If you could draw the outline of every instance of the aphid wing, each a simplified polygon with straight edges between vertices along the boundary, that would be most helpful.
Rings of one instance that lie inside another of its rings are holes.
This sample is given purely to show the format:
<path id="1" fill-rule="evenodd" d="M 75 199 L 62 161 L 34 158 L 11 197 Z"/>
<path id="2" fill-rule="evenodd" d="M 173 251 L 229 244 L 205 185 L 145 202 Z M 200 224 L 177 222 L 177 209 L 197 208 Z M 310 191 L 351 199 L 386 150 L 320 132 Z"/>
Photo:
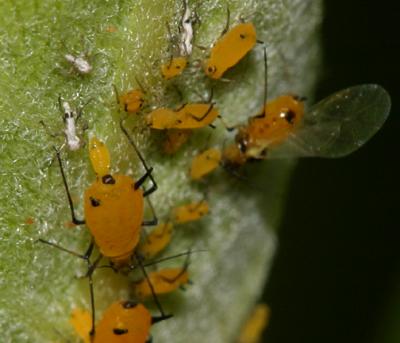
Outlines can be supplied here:
<path id="1" fill-rule="evenodd" d="M 381 86 L 373 84 L 365 84 L 342 90 L 324 99 L 315 105 L 305 114 L 303 122 L 289 137 L 286 141 L 270 151 L 269 158 L 305 157 L 312 156 L 332 158 L 344 156 L 358 149 L 364 144 L 381 128 L 389 113 L 391 105 L 390 95 Z"/>

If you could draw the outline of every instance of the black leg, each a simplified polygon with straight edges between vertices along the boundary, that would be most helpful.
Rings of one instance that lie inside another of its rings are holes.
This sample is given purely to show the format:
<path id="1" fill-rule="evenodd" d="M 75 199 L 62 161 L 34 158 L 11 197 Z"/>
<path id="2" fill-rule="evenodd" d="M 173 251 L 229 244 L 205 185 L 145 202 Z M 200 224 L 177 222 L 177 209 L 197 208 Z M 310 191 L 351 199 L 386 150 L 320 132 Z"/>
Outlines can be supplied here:
<path id="1" fill-rule="evenodd" d="M 158 219 L 156 215 L 155 210 L 149 198 L 148 197 L 146 198 L 152 213 L 153 217 L 151 220 L 145 220 L 142 222 L 142 226 L 154 226 L 158 224 Z"/>
<path id="2" fill-rule="evenodd" d="M 67 195 L 70 209 L 71 213 L 72 221 L 74 224 L 79 225 L 85 224 L 85 220 L 81 220 L 76 218 L 74 208 L 73 202 L 71 197 L 63 167 L 60 155 L 60 153 L 54 146 L 55 152 L 56 150 L 56 155 L 59 165 L 64 185 Z"/>

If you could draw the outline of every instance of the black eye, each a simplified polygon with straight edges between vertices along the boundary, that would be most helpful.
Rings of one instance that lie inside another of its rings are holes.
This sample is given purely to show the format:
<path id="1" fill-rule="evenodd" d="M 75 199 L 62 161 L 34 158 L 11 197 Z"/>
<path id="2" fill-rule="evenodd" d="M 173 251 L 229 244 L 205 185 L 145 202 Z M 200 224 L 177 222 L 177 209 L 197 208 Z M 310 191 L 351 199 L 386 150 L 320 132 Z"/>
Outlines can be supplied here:
<path id="1" fill-rule="evenodd" d="M 209 74 L 210 73 L 214 73 L 216 71 L 216 67 L 214 66 L 209 66 L 208 69 Z"/>
<path id="2" fill-rule="evenodd" d="M 114 334 L 117 335 L 121 335 L 126 334 L 128 333 L 128 329 L 124 329 L 114 328 L 113 331 Z"/>
<path id="3" fill-rule="evenodd" d="M 296 117 L 295 111 L 294 113 L 292 110 L 288 110 L 288 111 L 284 113 L 284 117 L 289 124 L 294 124 L 294 121 Z"/>
<path id="4" fill-rule="evenodd" d="M 115 184 L 115 179 L 110 175 L 106 175 L 102 177 L 102 182 L 105 184 Z"/>
<path id="5" fill-rule="evenodd" d="M 241 39 L 245 39 L 246 36 L 244 34 L 240 34 L 240 37 Z"/>
<path id="6" fill-rule="evenodd" d="M 100 200 L 98 200 L 92 197 L 90 197 L 91 204 L 93 207 L 97 207 L 100 206 Z"/>
<path id="7" fill-rule="evenodd" d="M 127 301 L 123 303 L 123 307 L 126 309 L 128 309 L 136 307 L 138 303 L 131 301 Z"/>

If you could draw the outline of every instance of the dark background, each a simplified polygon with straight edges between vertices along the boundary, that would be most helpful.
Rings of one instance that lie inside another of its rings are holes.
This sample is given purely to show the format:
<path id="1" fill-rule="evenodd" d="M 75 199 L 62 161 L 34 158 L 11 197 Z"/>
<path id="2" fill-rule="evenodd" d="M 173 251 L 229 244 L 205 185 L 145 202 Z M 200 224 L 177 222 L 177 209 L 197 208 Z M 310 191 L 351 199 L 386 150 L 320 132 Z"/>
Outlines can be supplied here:
<path id="1" fill-rule="evenodd" d="M 393 298 L 396 293 L 400 295 L 400 227 L 399 222 L 400 204 L 399 169 L 400 127 L 399 115 L 400 61 L 400 12 L 396 6 L 397 1 L 326 0 L 325 5 L 325 19 L 322 29 L 322 43 L 324 54 L 324 66 L 317 92 L 317 99 L 321 99 L 337 90 L 361 83 L 379 83 L 388 90 L 392 98 L 392 108 L 391 115 L 381 131 L 361 149 L 348 157 L 336 160 L 308 159 L 301 160 L 293 176 L 284 217 L 279 233 L 280 247 L 263 297 L 272 308 L 272 319 L 263 341 L 271 343 L 314 343 L 346 342 L 359 343 L 400 343 L 400 307 L 397 312 L 397 318 L 393 317 Z M 397 319 L 398 329 L 397 338 L 387 332 Z"/>

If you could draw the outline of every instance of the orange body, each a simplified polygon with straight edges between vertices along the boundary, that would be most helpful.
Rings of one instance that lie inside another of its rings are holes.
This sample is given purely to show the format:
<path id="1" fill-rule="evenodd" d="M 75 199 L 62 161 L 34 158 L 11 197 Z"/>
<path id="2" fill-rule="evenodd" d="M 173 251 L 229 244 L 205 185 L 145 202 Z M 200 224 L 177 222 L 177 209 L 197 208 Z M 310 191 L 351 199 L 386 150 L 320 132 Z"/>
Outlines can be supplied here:
<path id="1" fill-rule="evenodd" d="M 149 280 L 153 287 L 154 291 L 157 295 L 169 293 L 186 284 L 189 282 L 189 277 L 188 272 L 186 268 L 167 268 L 159 271 L 153 272 L 148 274 Z M 134 292 L 139 298 L 143 298 L 153 296 L 147 280 L 144 279 L 134 284 Z"/>
<path id="2" fill-rule="evenodd" d="M 132 114 L 136 113 L 142 108 L 144 101 L 144 95 L 142 91 L 138 89 L 133 90 L 129 91 L 128 92 L 120 96 L 118 96 L 118 101 L 120 105 L 121 109 L 128 113 Z"/>
<path id="3" fill-rule="evenodd" d="M 285 95 L 277 98 L 267 103 L 259 115 L 250 118 L 247 125 L 241 126 L 235 138 L 236 144 L 227 147 L 223 154 L 223 160 L 225 164 L 232 165 L 241 165 L 250 159 L 265 159 L 267 154 L 267 150 L 285 141 L 291 133 L 293 133 L 301 121 L 304 115 L 304 103 L 295 96 Z"/>
<path id="4" fill-rule="evenodd" d="M 171 129 L 166 131 L 166 135 L 165 140 L 163 146 L 163 151 L 167 154 L 173 154 L 175 153 L 185 144 L 192 134 L 192 130 L 176 129 Z"/>
<path id="5" fill-rule="evenodd" d="M 208 202 L 204 200 L 203 201 L 194 203 L 190 203 L 179 207 L 177 207 L 173 210 L 173 214 L 174 222 L 178 224 L 181 224 L 193 221 L 197 221 L 207 214 L 208 214 L 209 210 Z"/>
<path id="6" fill-rule="evenodd" d="M 150 259 L 154 257 L 158 254 L 170 243 L 172 235 L 173 229 L 173 224 L 168 222 L 169 223 L 161 223 L 155 228 L 152 231 L 149 235 L 147 235 L 143 242 L 139 244 L 137 249 L 138 253 L 146 259 Z"/>
<path id="7" fill-rule="evenodd" d="M 214 148 L 210 148 L 195 157 L 192 161 L 190 172 L 191 180 L 199 180 L 216 169 L 218 167 L 221 160 L 221 150 Z"/>
<path id="8" fill-rule="evenodd" d="M 135 304 L 130 302 L 118 301 L 110 305 L 103 314 L 102 318 L 96 326 L 96 331 L 93 343 L 145 343 L 148 339 L 152 322 L 152 318 L 150 312 L 141 304 Z"/>
<path id="9" fill-rule="evenodd" d="M 73 310 L 71 314 L 70 323 L 73 327 L 77 335 L 81 338 L 84 343 L 91 343 L 90 338 L 90 332 L 92 324 L 92 318 L 90 312 L 77 308 Z"/>
<path id="10" fill-rule="evenodd" d="M 89 155 L 91 162 L 93 168 L 98 177 L 101 177 L 110 173 L 110 155 L 106 145 L 95 137 L 93 137 L 89 143 Z"/>
<path id="11" fill-rule="evenodd" d="M 130 255 L 138 243 L 143 219 L 144 205 L 143 191 L 140 189 L 134 190 L 134 181 L 130 176 L 116 174 L 111 176 L 115 183 L 104 183 L 104 178 L 98 178 L 90 187 L 86 189 L 84 196 L 84 208 L 86 223 L 97 245 L 104 256 L 117 260 L 124 259 Z"/>
<path id="12" fill-rule="evenodd" d="M 219 79 L 224 75 L 225 71 L 234 66 L 253 48 L 256 43 L 256 33 L 254 25 L 251 23 L 241 23 L 232 28 L 219 39 L 212 48 L 209 59 L 205 60 L 204 69 L 206 75 L 213 79 Z"/>
<path id="13" fill-rule="evenodd" d="M 177 76 L 181 74 L 186 67 L 187 65 L 187 58 L 185 57 L 174 57 L 167 63 L 162 65 L 161 68 L 161 72 L 164 79 L 168 80 Z"/>
<path id="14" fill-rule="evenodd" d="M 186 104 L 178 110 L 173 110 L 166 108 L 160 108 L 153 111 L 147 115 L 147 123 L 151 128 L 160 130 L 171 129 L 195 129 L 204 127 L 209 125 L 218 117 L 219 113 L 218 109 L 211 104 L 207 103 L 195 103 L 191 104 Z"/>
<path id="15" fill-rule="evenodd" d="M 268 325 L 269 320 L 270 316 L 270 311 L 269 307 L 265 304 L 257 304 L 254 309 L 250 316 L 242 328 L 239 338 L 237 343 L 257 343 L 261 342 L 261 337 L 264 330 Z"/>

